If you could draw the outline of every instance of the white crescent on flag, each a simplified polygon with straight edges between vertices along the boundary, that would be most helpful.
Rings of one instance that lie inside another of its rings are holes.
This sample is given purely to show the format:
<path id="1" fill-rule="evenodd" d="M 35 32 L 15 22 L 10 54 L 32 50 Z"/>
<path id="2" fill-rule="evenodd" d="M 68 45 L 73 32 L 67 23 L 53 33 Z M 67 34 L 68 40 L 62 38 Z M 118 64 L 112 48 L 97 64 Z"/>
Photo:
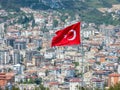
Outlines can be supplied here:
<path id="1" fill-rule="evenodd" d="M 67 40 L 74 40 L 76 37 L 76 31 L 74 30 L 70 30 L 70 32 L 73 32 L 73 37 Z"/>

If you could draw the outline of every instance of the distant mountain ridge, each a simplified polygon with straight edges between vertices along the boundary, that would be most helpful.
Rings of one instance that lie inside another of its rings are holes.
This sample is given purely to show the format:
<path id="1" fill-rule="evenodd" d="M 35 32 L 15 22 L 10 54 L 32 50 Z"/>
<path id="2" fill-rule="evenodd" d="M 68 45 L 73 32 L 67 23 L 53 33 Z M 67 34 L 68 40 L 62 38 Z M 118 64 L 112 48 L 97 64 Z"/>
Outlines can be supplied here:
<path id="1" fill-rule="evenodd" d="M 120 3 L 120 0 L 0 0 L 0 5 L 1 3 L 2 8 L 8 9 L 12 9 L 22 7 L 29 7 L 35 9 L 46 9 L 44 10 L 49 9 L 59 9 L 57 8 L 62 9 L 74 9 L 78 8 L 81 9 L 81 7 L 86 7 L 84 6 L 89 7 L 94 7 L 92 8 L 99 7 L 109 7 L 113 4 L 115 4 Z"/>

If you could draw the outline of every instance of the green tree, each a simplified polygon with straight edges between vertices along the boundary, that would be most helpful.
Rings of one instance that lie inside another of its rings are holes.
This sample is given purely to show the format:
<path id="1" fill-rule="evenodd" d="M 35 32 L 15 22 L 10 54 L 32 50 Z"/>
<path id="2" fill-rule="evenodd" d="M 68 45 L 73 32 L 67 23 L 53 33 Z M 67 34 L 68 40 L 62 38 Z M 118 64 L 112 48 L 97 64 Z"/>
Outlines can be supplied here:
<path id="1" fill-rule="evenodd" d="M 28 81 L 29 84 L 33 84 L 34 82 L 34 81 L 31 77 Z"/>
<path id="2" fill-rule="evenodd" d="M 36 85 L 35 90 L 51 90 L 47 87 L 44 87 L 41 83 L 39 87 L 37 86 Z"/>
<path id="3" fill-rule="evenodd" d="M 43 48 L 40 46 L 36 49 L 39 51 Z"/>
<path id="4" fill-rule="evenodd" d="M 102 50 L 103 48 L 103 46 L 101 44 L 98 49 L 98 50 Z"/>
<path id="5" fill-rule="evenodd" d="M 37 80 L 36 78 L 34 82 L 38 85 L 41 84 L 42 80 L 42 78 L 37 78 Z"/>
<path id="6" fill-rule="evenodd" d="M 47 26 L 45 26 L 41 28 L 41 31 L 44 32 L 48 32 L 49 30 L 45 27 Z"/>
<path id="7" fill-rule="evenodd" d="M 57 20 L 53 20 L 53 27 L 57 27 L 58 25 L 58 21 Z"/>
<path id="8" fill-rule="evenodd" d="M 32 23 L 32 28 L 34 28 L 36 24 L 35 25 L 35 20 L 33 18 Z"/>
<path id="9" fill-rule="evenodd" d="M 120 57 L 118 57 L 118 62 L 120 62 Z"/>
<path id="10" fill-rule="evenodd" d="M 79 66 L 79 62 L 74 62 L 72 63 L 76 66 L 75 67 Z"/>
<path id="11" fill-rule="evenodd" d="M 45 76 L 48 76 L 49 71 L 47 69 L 45 72 Z"/>
<path id="12" fill-rule="evenodd" d="M 119 83 L 115 84 L 115 85 L 110 87 L 108 90 L 120 90 L 120 83 Z"/>
<path id="13" fill-rule="evenodd" d="M 49 88 L 45 87 L 41 84 L 40 87 L 39 85 L 40 90 L 49 90 Z"/>
<path id="14" fill-rule="evenodd" d="M 69 17 L 66 15 L 62 15 L 61 17 L 61 21 L 64 22 L 65 22 L 65 20 Z"/>
<path id="15" fill-rule="evenodd" d="M 19 87 L 13 86 L 11 88 L 7 87 L 6 86 L 5 90 L 12 90 L 10 89 L 15 90 L 20 90 Z M 0 90 L 2 90 L 1 88 Z"/>
<path id="16" fill-rule="evenodd" d="M 5 24 L 4 25 L 4 31 L 6 34 L 7 30 L 7 26 L 9 25 Z"/>
<path id="17" fill-rule="evenodd" d="M 12 90 L 20 90 L 19 87 L 14 86 L 13 85 Z"/>

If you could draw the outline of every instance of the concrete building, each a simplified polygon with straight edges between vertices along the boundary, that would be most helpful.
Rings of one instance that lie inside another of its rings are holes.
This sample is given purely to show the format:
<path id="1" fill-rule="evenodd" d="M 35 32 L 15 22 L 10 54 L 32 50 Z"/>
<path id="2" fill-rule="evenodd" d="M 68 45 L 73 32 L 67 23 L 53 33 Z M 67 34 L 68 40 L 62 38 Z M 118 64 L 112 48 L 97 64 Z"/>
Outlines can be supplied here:
<path id="1" fill-rule="evenodd" d="M 19 50 L 14 50 L 12 58 L 12 62 L 14 65 L 17 64 L 21 63 L 22 60 L 23 62 L 23 56 L 20 52 Z"/>
<path id="2" fill-rule="evenodd" d="M 3 38 L 4 36 L 4 23 L 0 24 L 0 38 Z"/>
<path id="3" fill-rule="evenodd" d="M 25 67 L 23 65 L 17 64 L 13 66 L 14 70 L 16 74 L 23 74 L 24 73 L 24 69 Z"/>
<path id="4" fill-rule="evenodd" d="M 0 65 L 8 64 L 10 60 L 10 54 L 8 49 L 0 49 Z"/>
<path id="5" fill-rule="evenodd" d="M 81 88 L 82 82 L 80 79 L 81 78 L 71 78 L 69 81 L 69 90 L 77 90 L 80 86 Z"/>
<path id="6" fill-rule="evenodd" d="M 26 41 L 22 40 L 15 40 L 14 45 L 14 49 L 22 50 L 26 49 Z"/>

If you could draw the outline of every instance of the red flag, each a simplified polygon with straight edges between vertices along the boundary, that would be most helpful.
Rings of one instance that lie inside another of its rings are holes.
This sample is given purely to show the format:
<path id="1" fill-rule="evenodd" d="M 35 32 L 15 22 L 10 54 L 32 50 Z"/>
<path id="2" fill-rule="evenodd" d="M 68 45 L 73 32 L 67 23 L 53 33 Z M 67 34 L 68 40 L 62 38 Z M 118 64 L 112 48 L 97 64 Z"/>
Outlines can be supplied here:
<path id="1" fill-rule="evenodd" d="M 61 30 L 58 30 L 56 33 L 56 37 L 55 35 L 52 39 L 51 47 L 56 46 L 64 46 L 75 45 L 80 44 L 80 22 L 73 24 Z"/>

